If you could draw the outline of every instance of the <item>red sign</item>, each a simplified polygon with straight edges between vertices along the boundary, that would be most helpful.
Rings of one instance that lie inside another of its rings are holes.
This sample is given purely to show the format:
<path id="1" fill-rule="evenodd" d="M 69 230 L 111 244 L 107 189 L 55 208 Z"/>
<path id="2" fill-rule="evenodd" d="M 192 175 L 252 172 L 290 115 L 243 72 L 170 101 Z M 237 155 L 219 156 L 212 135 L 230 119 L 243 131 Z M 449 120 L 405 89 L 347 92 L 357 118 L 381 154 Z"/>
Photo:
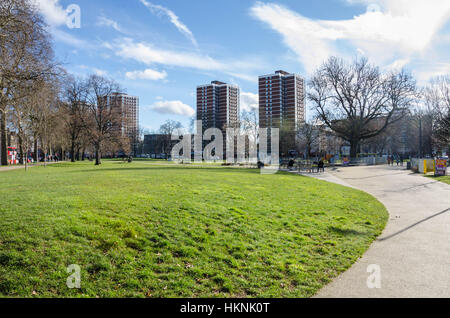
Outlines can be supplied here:
<path id="1" fill-rule="evenodd" d="M 16 164 L 18 164 L 17 155 L 17 148 L 13 147 L 8 147 L 8 152 L 9 162 L 11 165 Z"/>

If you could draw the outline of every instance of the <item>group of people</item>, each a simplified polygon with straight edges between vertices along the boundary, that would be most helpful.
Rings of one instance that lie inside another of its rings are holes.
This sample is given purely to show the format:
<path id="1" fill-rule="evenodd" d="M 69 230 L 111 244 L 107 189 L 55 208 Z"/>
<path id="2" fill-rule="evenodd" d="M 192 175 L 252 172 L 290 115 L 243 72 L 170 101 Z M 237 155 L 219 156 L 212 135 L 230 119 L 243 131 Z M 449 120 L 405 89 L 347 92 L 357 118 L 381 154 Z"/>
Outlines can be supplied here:
<path id="1" fill-rule="evenodd" d="M 46 161 L 49 162 L 58 162 L 59 160 L 58 155 L 47 155 L 46 157 Z M 42 161 L 43 163 L 44 159 L 42 156 L 40 159 L 41 163 Z"/>
<path id="2" fill-rule="evenodd" d="M 313 165 L 317 165 L 317 173 L 321 172 L 319 171 L 325 172 L 325 162 L 323 158 L 320 158 L 320 160 L 313 163 L 315 164 Z M 288 163 L 287 165 L 289 170 L 294 170 L 295 160 L 291 158 Z M 313 172 L 312 166 L 311 168 L 311 172 Z M 259 169 L 259 166 L 258 167 Z"/>
<path id="3" fill-rule="evenodd" d="M 388 155 L 387 160 L 388 165 L 394 166 L 394 163 L 396 163 L 398 167 L 399 165 L 403 166 L 403 158 L 399 155 Z"/>

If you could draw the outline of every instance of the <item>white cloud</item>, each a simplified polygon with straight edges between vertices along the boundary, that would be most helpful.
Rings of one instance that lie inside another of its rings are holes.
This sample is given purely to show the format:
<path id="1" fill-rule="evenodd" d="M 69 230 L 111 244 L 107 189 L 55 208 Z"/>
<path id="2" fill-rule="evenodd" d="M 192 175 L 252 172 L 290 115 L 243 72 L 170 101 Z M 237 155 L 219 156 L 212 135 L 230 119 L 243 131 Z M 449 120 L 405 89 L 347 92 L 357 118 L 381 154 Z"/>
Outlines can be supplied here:
<path id="1" fill-rule="evenodd" d="M 237 78 L 253 82 L 257 80 L 256 76 L 251 75 L 244 73 L 247 71 L 253 71 L 258 68 L 263 64 L 257 59 L 253 58 L 252 61 L 240 59 L 241 60 L 219 61 L 205 54 L 197 52 L 193 52 L 169 50 L 160 48 L 148 43 L 140 42 L 135 42 L 133 39 L 127 38 L 116 39 L 112 44 L 104 42 L 103 46 L 111 50 L 117 55 L 123 58 L 132 59 L 138 62 L 148 65 L 158 64 L 172 66 L 190 68 L 205 71 L 219 71 Z M 236 69 L 241 72 L 236 73 Z"/>
<path id="2" fill-rule="evenodd" d="M 108 74 L 108 72 L 104 70 L 96 68 L 92 68 L 92 69 L 95 73 L 96 75 L 101 76 L 107 76 Z"/>
<path id="3" fill-rule="evenodd" d="M 375 0 L 342 0 L 346 3 L 350 5 L 361 4 L 370 5 L 375 3 L 377 1 Z"/>
<path id="4" fill-rule="evenodd" d="M 191 107 L 188 105 L 183 103 L 183 102 L 175 100 L 176 101 L 159 101 L 150 106 L 150 109 L 159 113 L 164 114 L 169 114 L 180 115 L 189 117 L 194 115 L 195 114 L 195 110 Z"/>
<path id="5" fill-rule="evenodd" d="M 150 132 L 148 133 L 152 133 L 154 130 L 153 126 L 145 124 L 140 123 L 139 125 L 141 129 L 145 130 L 145 133 Z"/>
<path id="6" fill-rule="evenodd" d="M 300 15 L 282 6 L 275 4 L 265 4 L 258 1 L 251 9 L 251 14 L 256 18 L 268 24 L 271 28 L 279 33 L 283 36 L 283 42 L 296 53 L 307 70 L 311 71 L 323 62 L 332 52 L 330 45 L 322 40 L 324 29 L 315 22 Z"/>
<path id="7" fill-rule="evenodd" d="M 193 34 L 187 26 L 179 20 L 179 17 L 172 11 L 162 6 L 158 5 L 156 5 L 145 0 L 140 0 L 143 5 L 144 5 L 154 14 L 167 16 L 172 24 L 186 37 L 196 46 L 198 46 L 197 42 Z"/>
<path id="8" fill-rule="evenodd" d="M 66 24 L 67 22 L 68 13 L 59 2 L 59 0 L 34 0 L 38 10 L 39 10 L 48 26 L 48 31 L 52 34 L 54 39 L 59 42 L 78 48 L 83 48 L 87 49 L 95 47 L 88 42 L 60 29 L 57 28 Z"/>
<path id="9" fill-rule="evenodd" d="M 128 79 L 134 80 L 138 79 L 149 80 L 160 80 L 165 79 L 167 76 L 166 70 L 161 72 L 151 69 L 146 69 L 142 71 L 136 71 L 128 72 L 125 74 Z"/>
<path id="10" fill-rule="evenodd" d="M 108 76 L 108 72 L 105 70 L 100 69 L 95 67 L 88 66 L 83 64 L 79 65 L 77 65 L 76 68 L 81 70 L 84 72 L 80 73 L 76 71 L 71 71 L 74 73 L 76 73 L 80 75 L 84 75 L 87 73 L 93 73 L 99 76 Z"/>
<path id="11" fill-rule="evenodd" d="M 374 6 L 368 7 L 367 12 L 348 20 L 312 20 L 277 4 L 268 4 L 257 2 L 251 9 L 251 13 L 254 17 L 263 22 L 282 35 L 284 43 L 297 54 L 307 71 L 311 72 L 331 55 L 342 55 L 346 53 L 339 49 L 336 44 L 337 39 L 347 41 L 356 49 L 363 50 L 369 58 L 378 64 L 386 65 L 392 63 L 396 60 L 405 60 L 414 55 L 423 53 L 430 45 L 434 38 L 450 16 L 450 0 L 435 0 L 432 4 L 428 1 L 416 0 L 382 0 L 376 1 L 354 0 L 347 0 L 349 4 L 361 3 L 370 5 L 370 3 L 379 5 L 379 10 L 373 10 Z"/>
<path id="12" fill-rule="evenodd" d="M 62 25 L 66 23 L 67 15 L 66 11 L 59 2 L 59 0 L 35 0 L 38 8 L 44 17 L 47 23 L 52 26 L 58 26 Z"/>
<path id="13" fill-rule="evenodd" d="M 256 94 L 248 92 L 241 92 L 240 97 L 240 105 L 241 111 L 249 111 L 253 109 L 258 108 L 259 103 L 259 99 L 258 94 Z"/>
<path id="14" fill-rule="evenodd" d="M 392 63 L 386 66 L 386 69 L 389 69 L 398 71 L 402 69 L 405 66 L 410 63 L 411 59 L 409 58 L 405 58 L 403 59 L 398 59 L 396 60 Z"/>
<path id="15" fill-rule="evenodd" d="M 255 75 L 246 74 L 240 73 L 236 73 L 231 71 L 227 71 L 226 73 L 231 76 L 234 77 L 251 82 L 257 83 L 258 81 L 258 77 Z"/>
<path id="16" fill-rule="evenodd" d="M 67 32 L 60 30 L 56 28 L 51 28 L 51 30 L 50 30 L 52 34 L 54 39 L 62 43 L 72 46 L 76 48 L 90 48 L 94 47 L 94 45 L 82 39 L 80 39 Z"/>
<path id="17" fill-rule="evenodd" d="M 450 75 L 450 62 L 434 62 L 426 61 L 428 62 L 418 63 L 412 74 L 417 78 L 418 83 L 421 85 L 425 85 L 431 79 L 437 76 Z"/>
<path id="18" fill-rule="evenodd" d="M 122 29 L 119 24 L 115 21 L 104 16 L 99 16 L 97 20 L 97 26 L 101 26 L 110 27 L 117 31 L 122 33 L 123 32 Z"/>
<path id="19" fill-rule="evenodd" d="M 117 55 L 121 56 L 121 57 L 133 59 L 142 63 L 149 65 L 156 63 L 166 65 L 187 67 L 204 70 L 220 70 L 225 68 L 225 65 L 216 61 L 208 56 L 194 53 L 166 50 L 154 47 L 153 45 L 141 42 L 142 43 L 136 43 L 130 39 L 122 39 L 115 42 L 113 47 Z"/>

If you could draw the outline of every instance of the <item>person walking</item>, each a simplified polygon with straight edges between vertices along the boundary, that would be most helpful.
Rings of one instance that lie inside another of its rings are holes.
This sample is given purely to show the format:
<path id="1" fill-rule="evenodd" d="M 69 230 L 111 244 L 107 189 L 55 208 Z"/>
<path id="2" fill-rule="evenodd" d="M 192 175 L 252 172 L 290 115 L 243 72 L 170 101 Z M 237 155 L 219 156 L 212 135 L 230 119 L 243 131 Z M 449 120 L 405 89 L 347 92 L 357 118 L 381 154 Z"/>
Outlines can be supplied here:
<path id="1" fill-rule="evenodd" d="M 324 160 L 321 158 L 318 163 L 318 173 L 319 173 L 321 169 L 323 173 L 324 171 L 325 173 L 324 169 Z"/>

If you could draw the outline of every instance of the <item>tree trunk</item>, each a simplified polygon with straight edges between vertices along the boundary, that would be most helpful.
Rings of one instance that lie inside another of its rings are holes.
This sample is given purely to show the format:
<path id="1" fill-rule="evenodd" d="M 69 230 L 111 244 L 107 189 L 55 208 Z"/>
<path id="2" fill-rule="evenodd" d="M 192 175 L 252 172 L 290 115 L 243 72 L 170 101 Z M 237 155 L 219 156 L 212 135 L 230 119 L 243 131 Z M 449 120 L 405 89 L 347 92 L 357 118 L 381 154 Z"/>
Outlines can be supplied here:
<path id="1" fill-rule="evenodd" d="M 74 140 L 72 140 L 71 145 L 70 155 L 71 157 L 71 162 L 74 163 L 75 161 L 75 144 Z"/>
<path id="2" fill-rule="evenodd" d="M 95 160 L 95 165 L 99 165 L 101 164 L 100 151 L 99 147 L 96 147 L 95 154 L 96 162 Z"/>
<path id="3" fill-rule="evenodd" d="M 27 173 L 28 169 L 28 147 L 29 149 L 28 144 L 27 142 L 26 149 L 26 154 L 24 163 L 25 165 L 25 170 Z M 21 156 L 21 160 L 23 161 L 23 156 Z"/>
<path id="4" fill-rule="evenodd" d="M 352 140 L 350 143 L 350 158 L 355 159 L 357 158 L 359 142 L 358 140 Z"/>
<path id="5" fill-rule="evenodd" d="M 24 159 L 23 142 L 22 138 L 19 134 L 18 142 L 19 140 L 19 147 L 20 159 L 19 164 L 24 164 Z"/>
<path id="6" fill-rule="evenodd" d="M 82 157 L 81 160 L 84 161 L 85 161 L 85 150 L 83 149 L 82 153 Z"/>
<path id="7" fill-rule="evenodd" d="M 7 140 L 6 121 L 6 117 L 5 112 L 1 112 L 0 114 L 1 118 L 0 123 L 0 137 L 1 151 L 0 149 L 1 154 L 1 158 L 0 163 L 3 167 L 8 165 L 7 147 Z"/>
<path id="8" fill-rule="evenodd" d="M 37 138 L 34 138 L 34 154 L 33 158 L 35 162 L 38 162 L 38 143 Z"/>

